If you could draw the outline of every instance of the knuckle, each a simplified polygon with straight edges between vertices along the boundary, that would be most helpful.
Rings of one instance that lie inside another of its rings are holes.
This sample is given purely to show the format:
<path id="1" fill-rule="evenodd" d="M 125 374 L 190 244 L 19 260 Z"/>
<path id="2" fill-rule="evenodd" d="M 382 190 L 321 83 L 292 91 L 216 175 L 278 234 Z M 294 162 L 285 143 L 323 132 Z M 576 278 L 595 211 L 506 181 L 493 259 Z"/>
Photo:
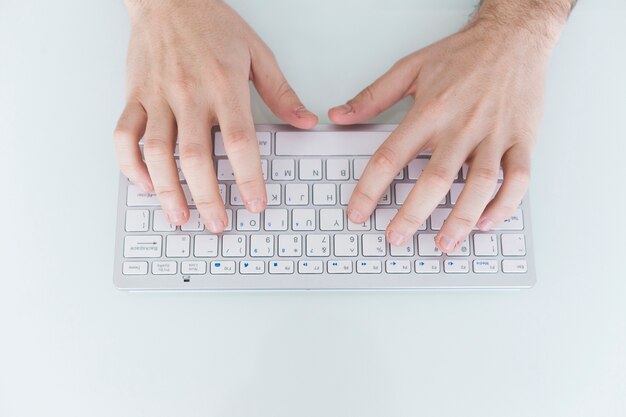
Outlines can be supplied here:
<path id="1" fill-rule="evenodd" d="M 474 189 L 482 190 L 486 190 L 485 192 L 491 193 L 495 187 L 497 180 L 498 174 L 498 170 L 493 168 L 487 167 L 475 167 L 473 171 L 470 169 L 471 176 L 468 180 L 468 182 L 473 184 Z"/>
<path id="2" fill-rule="evenodd" d="M 146 161 L 151 162 L 156 162 L 165 160 L 173 157 L 173 152 L 172 145 L 167 141 L 162 139 L 154 138 L 149 138 L 144 141 L 144 152 Z"/>
<path id="3" fill-rule="evenodd" d="M 476 224 L 476 220 L 467 214 L 466 213 L 456 212 L 453 211 L 449 216 L 445 223 L 447 223 L 448 227 L 453 226 L 457 227 L 461 227 L 467 230 L 472 228 Z"/>
<path id="4" fill-rule="evenodd" d="M 396 161 L 398 160 L 396 153 L 390 146 L 382 145 L 372 157 L 371 160 L 372 166 L 377 174 L 378 173 L 391 174 L 395 175 L 399 169 Z"/>
<path id="5" fill-rule="evenodd" d="M 183 168 L 192 169 L 204 163 L 207 163 L 209 159 L 209 151 L 207 145 L 198 143 L 188 143 L 182 142 L 179 146 L 180 158 Z"/>
<path id="6" fill-rule="evenodd" d="M 276 95 L 280 101 L 281 100 L 295 96 L 295 92 L 288 82 L 284 79 L 283 79 L 279 85 L 277 89 Z"/>
<path id="7" fill-rule="evenodd" d="M 403 210 L 399 210 L 398 217 L 400 221 L 404 223 L 409 225 L 412 229 L 416 229 L 420 227 L 424 223 L 424 219 L 418 216 L 411 212 Z"/>
<path id="8" fill-rule="evenodd" d="M 531 174 L 529 169 L 525 167 L 514 167 L 509 169 L 505 174 L 505 178 L 526 188 L 530 182 Z"/>
<path id="9" fill-rule="evenodd" d="M 364 201 L 367 205 L 372 206 L 374 206 L 378 204 L 378 202 L 379 198 L 378 198 L 367 191 L 364 191 L 357 187 L 353 192 L 352 197 L 356 201 Z"/>
<path id="10" fill-rule="evenodd" d="M 441 166 L 435 165 L 426 169 L 420 178 L 422 179 L 426 187 L 434 190 L 443 192 L 448 190 L 450 187 L 450 185 L 453 181 L 453 175 L 450 174 L 447 169 Z"/>
<path id="11" fill-rule="evenodd" d="M 180 196 L 178 190 L 173 187 L 166 186 L 162 185 L 155 185 L 155 190 L 160 201 L 165 202 L 172 204 L 178 202 Z"/>
<path id="12" fill-rule="evenodd" d="M 224 137 L 224 143 L 227 153 L 238 153 L 247 152 L 251 145 L 253 137 L 250 132 L 246 129 L 241 127 L 235 127 L 230 129 L 229 129 L 222 132 Z"/>

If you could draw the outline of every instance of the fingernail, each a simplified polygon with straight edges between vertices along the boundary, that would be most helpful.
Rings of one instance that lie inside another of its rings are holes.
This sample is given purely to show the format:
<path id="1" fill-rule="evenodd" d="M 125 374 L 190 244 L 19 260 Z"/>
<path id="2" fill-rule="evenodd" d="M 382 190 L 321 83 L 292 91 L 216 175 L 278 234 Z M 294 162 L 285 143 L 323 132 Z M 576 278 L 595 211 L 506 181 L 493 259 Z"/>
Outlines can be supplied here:
<path id="1" fill-rule="evenodd" d="M 185 220 L 185 213 L 181 211 L 182 212 L 167 212 L 168 220 L 171 224 L 179 224 L 184 222 Z"/>
<path id="2" fill-rule="evenodd" d="M 222 221 L 218 220 L 209 220 L 206 225 L 209 231 L 213 233 L 221 233 L 226 227 L 226 226 Z"/>
<path id="3" fill-rule="evenodd" d="M 305 107 L 303 106 L 302 106 L 295 110 L 296 115 L 299 117 L 314 115 L 314 114 Z"/>
<path id="4" fill-rule="evenodd" d="M 348 212 L 348 216 L 351 221 L 358 224 L 360 223 L 364 223 L 365 221 L 365 216 L 358 211 L 354 209 L 349 209 Z"/>
<path id="5" fill-rule="evenodd" d="M 444 235 L 441 235 L 439 239 L 439 243 L 441 247 L 441 248 L 444 252 L 448 252 L 452 251 L 455 247 L 456 245 L 456 241 L 451 239 Z"/>
<path id="6" fill-rule="evenodd" d="M 391 230 L 389 230 L 388 235 L 388 239 L 391 244 L 395 246 L 399 246 L 405 243 L 407 239 L 408 238 L 404 235 L 395 231 Z"/>
<path id="7" fill-rule="evenodd" d="M 247 206 L 248 211 L 256 213 L 261 212 L 264 208 L 264 204 L 263 200 L 259 199 L 254 199 L 256 200 L 249 201 L 246 206 Z"/>
<path id="8" fill-rule="evenodd" d="M 346 114 L 351 112 L 353 111 L 353 107 L 349 104 L 347 103 L 336 107 L 335 109 L 342 113 L 342 114 Z"/>
<path id="9" fill-rule="evenodd" d="M 491 220 L 486 218 L 481 220 L 480 220 L 477 225 L 478 229 L 482 231 L 487 231 L 491 230 L 494 226 L 494 222 Z"/>

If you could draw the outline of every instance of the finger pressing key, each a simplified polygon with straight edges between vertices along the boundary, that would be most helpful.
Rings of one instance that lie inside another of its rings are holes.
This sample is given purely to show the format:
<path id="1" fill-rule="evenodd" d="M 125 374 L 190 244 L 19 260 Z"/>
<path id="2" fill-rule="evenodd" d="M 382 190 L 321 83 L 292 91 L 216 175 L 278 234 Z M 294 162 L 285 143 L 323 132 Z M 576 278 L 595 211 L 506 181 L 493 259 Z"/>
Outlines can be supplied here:
<path id="1" fill-rule="evenodd" d="M 491 229 L 506 218 L 513 214 L 526 194 L 530 180 L 531 152 L 531 146 L 524 144 L 517 144 L 510 148 L 504 155 L 502 159 L 502 166 L 504 173 L 504 180 L 501 187 L 493 200 L 488 204 L 477 223 L 477 227 L 482 231 L 486 231 Z"/>
<path id="2" fill-rule="evenodd" d="M 222 199 L 220 195 L 216 176 L 212 161 L 211 128 L 208 112 L 200 111 L 184 113 L 177 117 L 179 138 L 179 146 L 181 165 L 183 171 L 195 204 L 208 230 L 214 233 L 221 233 L 226 228 L 228 221 Z"/>
<path id="3" fill-rule="evenodd" d="M 252 212 L 259 212 L 265 209 L 267 202 L 265 184 L 263 178 L 259 149 L 251 113 L 250 102 L 250 94 L 247 80 L 241 80 L 241 82 L 234 82 L 223 90 L 217 100 L 216 111 L 224 141 L 225 150 L 231 163 L 240 194 L 247 209 Z"/>
<path id="4" fill-rule="evenodd" d="M 188 206 L 182 189 L 180 185 L 177 168 L 174 157 L 174 150 L 176 138 L 176 126 L 174 117 L 170 108 L 164 101 L 148 107 L 148 120 L 144 140 L 144 153 L 148 169 L 156 192 L 162 207 L 171 224 L 180 225 L 184 224 L 189 217 Z"/>
<path id="5" fill-rule="evenodd" d="M 457 176 L 460 168 L 469 153 L 467 148 L 469 141 L 456 141 L 447 142 L 445 146 L 438 147 L 434 152 L 429 162 L 413 188 L 407 197 L 406 201 L 387 228 L 387 238 L 394 245 L 399 246 L 408 241 L 428 217 L 447 193 L 452 183 Z"/>
<path id="6" fill-rule="evenodd" d="M 437 246 L 444 252 L 453 252 L 456 248 L 469 234 L 477 222 L 485 207 L 490 201 L 497 183 L 498 170 L 500 165 L 501 153 L 497 146 L 487 139 L 480 144 L 470 166 L 467 180 L 456 203 L 435 239 Z"/>
<path id="7" fill-rule="evenodd" d="M 418 153 L 427 139 L 430 132 L 430 124 L 410 113 L 405 119 L 386 140 L 371 158 L 351 196 L 348 209 L 348 217 L 355 223 L 363 223 L 370 215 L 376 207 L 381 197 L 400 170 Z"/>

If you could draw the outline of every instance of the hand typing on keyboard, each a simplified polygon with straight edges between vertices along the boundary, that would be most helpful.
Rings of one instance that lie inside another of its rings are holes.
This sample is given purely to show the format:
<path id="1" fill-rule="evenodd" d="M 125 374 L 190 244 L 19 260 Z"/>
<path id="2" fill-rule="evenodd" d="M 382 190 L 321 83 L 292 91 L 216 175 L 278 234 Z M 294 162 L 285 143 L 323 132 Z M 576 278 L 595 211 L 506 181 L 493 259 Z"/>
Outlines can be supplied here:
<path id="1" fill-rule="evenodd" d="M 132 27 L 127 66 L 127 103 L 114 134 L 117 155 L 122 172 L 144 192 L 156 191 L 167 220 L 174 225 L 183 225 L 191 220 L 185 193 L 178 179 L 181 166 L 197 210 L 210 232 L 221 233 L 227 226 L 228 218 L 220 195 L 212 160 L 211 127 L 219 122 L 224 139 L 224 146 L 236 178 L 241 199 L 248 210 L 257 213 L 266 208 L 267 200 L 256 136 L 251 115 L 249 81 L 253 82 L 260 95 L 279 118 L 299 128 L 312 128 L 317 122 L 317 117 L 306 110 L 285 79 L 270 50 L 236 12 L 220 0 L 154 1 L 127 1 Z M 179 141 L 180 167 L 174 157 L 177 136 Z M 138 143 L 144 137 L 145 164 Z"/>
<path id="2" fill-rule="evenodd" d="M 542 113 L 544 82 L 549 56 L 572 6 L 572 0 L 546 2 L 486 0 L 469 24 L 458 33 L 403 58 L 388 71 L 346 104 L 333 108 L 329 112 L 330 119 L 337 124 L 356 124 L 371 119 L 404 97 L 414 97 L 414 105 L 401 124 L 371 158 L 351 197 L 347 213 L 352 222 L 361 223 L 369 217 L 399 171 L 424 150 L 432 151 L 432 157 L 419 176 L 403 205 L 387 227 L 387 238 L 392 244 L 400 245 L 409 240 L 424 223 L 451 187 L 462 165 L 467 162 L 469 166 L 467 182 L 448 218 L 438 232 L 435 241 L 440 251 L 451 252 L 458 249 L 475 225 L 483 232 L 492 228 L 515 211 L 526 192 L 529 180 L 531 154 Z M 497 184 L 500 165 L 505 179 L 492 201 Z"/>

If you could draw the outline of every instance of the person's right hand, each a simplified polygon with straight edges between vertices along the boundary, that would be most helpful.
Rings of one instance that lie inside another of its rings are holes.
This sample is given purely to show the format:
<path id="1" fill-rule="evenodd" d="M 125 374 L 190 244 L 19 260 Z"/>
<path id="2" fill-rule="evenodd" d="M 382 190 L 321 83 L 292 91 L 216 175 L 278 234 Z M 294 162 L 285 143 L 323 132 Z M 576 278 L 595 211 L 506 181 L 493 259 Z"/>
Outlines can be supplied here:
<path id="1" fill-rule="evenodd" d="M 132 27 L 127 63 L 127 102 L 114 133 L 117 155 L 122 173 L 145 191 L 155 190 L 170 223 L 181 226 L 189 219 L 189 210 L 179 181 L 173 153 L 178 136 L 181 166 L 196 206 L 209 232 L 220 233 L 227 225 L 227 217 L 219 192 L 212 160 L 211 127 L 219 123 L 224 139 L 224 144 L 243 200 L 248 211 L 259 212 L 265 208 L 267 201 L 255 131 L 251 114 L 249 80 L 253 82 L 261 97 L 278 117 L 298 128 L 312 128 L 317 122 L 317 117 L 306 109 L 285 79 L 271 51 L 238 14 L 221 0 L 127 0 Z M 145 164 L 142 159 L 138 142 L 143 136 Z"/>

